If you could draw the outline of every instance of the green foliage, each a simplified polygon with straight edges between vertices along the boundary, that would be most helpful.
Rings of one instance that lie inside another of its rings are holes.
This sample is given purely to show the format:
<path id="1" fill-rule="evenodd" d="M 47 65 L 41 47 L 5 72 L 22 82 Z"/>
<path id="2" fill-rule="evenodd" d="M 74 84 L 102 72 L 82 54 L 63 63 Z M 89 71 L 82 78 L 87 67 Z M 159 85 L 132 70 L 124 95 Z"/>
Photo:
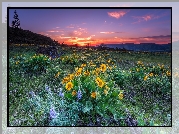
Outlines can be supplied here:
<path id="1" fill-rule="evenodd" d="M 39 55 L 35 55 L 29 58 L 30 59 L 25 59 L 24 61 L 20 62 L 20 65 L 26 73 L 40 73 L 45 72 L 49 65 L 50 65 L 50 61 L 49 57 L 46 56 L 41 54 Z"/>
<path id="2" fill-rule="evenodd" d="M 48 57 L 44 55 L 34 55 L 34 50 L 26 52 L 23 50 L 17 48 L 12 49 L 10 52 L 9 65 L 9 100 L 10 112 L 9 117 L 10 125 L 19 126 L 96 126 L 127 126 L 126 121 L 129 115 L 136 120 L 139 126 L 154 126 L 157 124 L 162 126 L 167 125 L 171 125 L 171 72 L 170 64 L 163 64 L 167 63 L 171 60 L 166 58 L 168 54 L 165 54 L 165 59 L 160 55 L 153 56 L 149 54 L 130 52 L 99 51 L 91 49 L 85 49 L 81 51 L 77 49 L 72 50 L 68 48 L 62 48 L 66 54 L 61 57 L 52 60 Z M 29 78 L 24 74 L 30 74 Z M 139 63 L 138 59 L 142 60 Z"/>

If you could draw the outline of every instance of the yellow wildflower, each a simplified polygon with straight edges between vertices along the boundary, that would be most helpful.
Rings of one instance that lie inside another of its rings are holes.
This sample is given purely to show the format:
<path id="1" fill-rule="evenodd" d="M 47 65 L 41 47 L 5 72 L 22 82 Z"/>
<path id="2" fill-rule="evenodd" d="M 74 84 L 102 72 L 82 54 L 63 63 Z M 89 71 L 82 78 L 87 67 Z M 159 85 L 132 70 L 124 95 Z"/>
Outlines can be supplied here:
<path id="1" fill-rule="evenodd" d="M 105 72 L 106 70 L 106 65 L 105 64 L 101 64 L 100 68 L 101 70 L 101 71 Z"/>
<path id="2" fill-rule="evenodd" d="M 68 91 L 72 89 L 73 87 L 73 83 L 71 82 L 69 82 L 66 84 L 66 88 Z"/>
<path id="3" fill-rule="evenodd" d="M 86 64 L 82 64 L 81 67 L 82 68 L 86 66 Z"/>
<path id="4" fill-rule="evenodd" d="M 89 76 L 90 74 L 90 72 L 89 71 L 85 71 L 84 74 L 84 75 Z"/>
<path id="5" fill-rule="evenodd" d="M 60 72 L 58 72 L 55 76 L 56 79 L 60 74 Z"/>
<path id="6" fill-rule="evenodd" d="M 97 84 L 98 82 L 102 80 L 98 77 L 97 77 L 95 81 L 96 81 Z"/>
<path id="7" fill-rule="evenodd" d="M 96 92 L 92 92 L 91 95 L 92 98 L 96 98 Z"/>
<path id="8" fill-rule="evenodd" d="M 69 81 L 70 80 L 69 77 L 65 77 L 62 81 L 63 84 Z"/>
<path id="9" fill-rule="evenodd" d="M 72 95 L 75 96 L 77 92 L 74 90 L 73 89 Z"/>
<path id="10" fill-rule="evenodd" d="M 16 66 L 19 62 L 18 60 L 16 63 Z"/>
<path id="11" fill-rule="evenodd" d="M 170 71 L 168 71 L 166 72 L 167 76 L 171 76 L 171 75 Z"/>
<path id="12" fill-rule="evenodd" d="M 153 75 L 153 73 L 150 73 L 149 76 L 152 77 Z"/>
<path id="13" fill-rule="evenodd" d="M 123 98 L 123 93 L 119 93 L 119 94 L 118 96 L 121 101 Z"/>
<path id="14" fill-rule="evenodd" d="M 138 61 L 137 63 L 138 65 L 142 65 L 143 64 L 142 61 Z"/>
<path id="15" fill-rule="evenodd" d="M 108 93 L 108 92 L 105 88 L 104 93 L 106 96 Z"/>
<path id="16" fill-rule="evenodd" d="M 148 77 L 147 74 L 144 78 L 144 81 L 146 81 Z"/>
<path id="17" fill-rule="evenodd" d="M 97 77 L 95 81 L 96 81 L 97 85 L 101 88 L 103 87 L 105 83 L 98 77 Z"/>
<path id="18" fill-rule="evenodd" d="M 74 77 L 74 74 L 69 74 L 69 78 L 71 81 Z"/>

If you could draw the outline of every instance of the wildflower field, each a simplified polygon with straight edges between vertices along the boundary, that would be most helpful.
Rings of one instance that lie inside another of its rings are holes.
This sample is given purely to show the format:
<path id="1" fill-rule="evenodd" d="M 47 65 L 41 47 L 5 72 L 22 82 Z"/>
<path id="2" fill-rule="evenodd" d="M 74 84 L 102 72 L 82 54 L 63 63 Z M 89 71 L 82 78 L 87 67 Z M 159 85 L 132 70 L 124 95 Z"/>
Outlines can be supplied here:
<path id="1" fill-rule="evenodd" d="M 54 59 L 45 55 L 40 54 L 36 54 L 36 46 L 14 46 L 9 48 L 8 92 L 9 125 L 12 126 L 171 126 L 171 100 L 171 53 L 164 52 L 162 53 L 150 53 L 144 52 L 99 50 L 90 48 L 78 49 L 80 48 L 61 47 L 57 48 L 59 52 L 64 51 L 63 55 Z"/>

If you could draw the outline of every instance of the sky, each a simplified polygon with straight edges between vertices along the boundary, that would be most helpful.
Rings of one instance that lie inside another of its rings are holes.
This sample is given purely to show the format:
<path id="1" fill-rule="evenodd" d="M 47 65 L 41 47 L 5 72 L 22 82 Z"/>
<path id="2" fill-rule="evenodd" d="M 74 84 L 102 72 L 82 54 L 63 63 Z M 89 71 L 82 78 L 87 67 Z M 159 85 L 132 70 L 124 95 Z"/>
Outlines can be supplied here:
<path id="1" fill-rule="evenodd" d="M 73 15 L 71 13 L 73 20 L 69 24 L 70 15 L 64 14 L 59 17 L 63 17 L 63 25 L 61 22 L 60 24 L 54 21 L 51 21 L 53 25 L 45 25 L 47 26 L 42 25 L 45 21 L 39 26 L 35 28 L 29 25 L 29 26 L 31 31 L 46 35 L 51 37 L 57 40 L 61 43 L 63 42 L 71 44 L 76 43 L 84 44 L 89 43 L 93 44 L 106 43 L 121 43 L 121 42 L 125 43 L 134 42 L 132 43 L 148 42 L 161 43 L 171 38 L 170 35 L 171 22 L 168 22 L 171 20 L 171 16 L 163 15 L 165 11 L 143 11 L 139 13 L 133 11 L 129 9 L 123 16 L 118 18 L 112 17 L 107 13 L 110 11 L 105 11 L 105 15 L 101 12 L 102 15 L 99 17 L 96 16 L 101 14 L 99 13 L 90 13 L 85 16 L 91 16 L 87 19 L 75 20 L 74 15 L 76 18 L 85 13 L 80 13 Z M 61 7 L 59 6 L 66 7 L 72 6 L 85 7 L 83 6 L 92 7 L 152 7 L 172 7 L 172 38 L 172 42 L 179 40 L 179 26 L 177 22 L 179 21 L 179 17 L 177 13 L 179 9 L 179 5 L 177 5 L 177 2 L 132 2 L 102 2 L 104 3 L 98 2 L 44 2 L 42 6 L 42 2 L 2 2 L 2 12 L 6 13 L 2 15 L 2 22 L 4 22 L 4 16 L 8 13 L 6 8 L 9 4 L 12 7 Z M 18 8 L 17 12 L 19 16 L 21 23 L 21 27 L 24 29 L 22 22 L 22 17 Z M 52 20 L 58 20 L 58 17 L 53 17 Z M 90 26 L 90 18 L 94 22 Z M 63 26 L 66 20 L 68 25 Z M 148 15 L 152 15 L 146 19 L 144 18 Z M 59 30 L 65 30 L 62 34 Z M 88 23 L 85 24 L 85 20 L 89 21 Z M 83 25 L 77 22 L 82 22 L 83 20 Z M 117 26 L 117 22 L 119 22 L 119 26 Z M 157 38 L 157 42 L 153 41 Z M 38 21 L 40 24 L 39 16 Z M 95 24 L 95 28 L 91 28 L 94 26 Z M 141 22 L 136 23 L 140 20 Z M 166 43 L 171 42 L 170 40 Z M 31 29 L 36 29 L 34 31 Z M 48 18 L 48 22 L 50 21 Z M 103 19 L 104 23 L 102 21 Z"/>
<path id="2" fill-rule="evenodd" d="M 71 45 L 74 44 L 78 44 L 82 46 L 89 44 L 92 45 L 98 45 L 102 43 L 107 44 L 133 43 L 147 43 L 166 44 L 171 42 L 171 9 L 121 9 L 115 8 L 117 9 L 16 9 L 21 25 L 21 29 L 27 30 L 50 37 L 60 43 L 65 42 L 63 43 Z M 9 9 L 9 24 L 10 26 L 13 19 L 15 9 Z"/>

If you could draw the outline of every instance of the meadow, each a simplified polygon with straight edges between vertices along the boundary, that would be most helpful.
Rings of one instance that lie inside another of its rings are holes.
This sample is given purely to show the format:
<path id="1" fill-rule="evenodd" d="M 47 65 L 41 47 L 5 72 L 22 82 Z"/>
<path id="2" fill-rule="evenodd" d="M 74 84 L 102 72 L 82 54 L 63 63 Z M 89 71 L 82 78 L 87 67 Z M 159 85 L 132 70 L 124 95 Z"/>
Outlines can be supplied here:
<path id="1" fill-rule="evenodd" d="M 100 50 L 89 48 L 78 49 L 80 48 L 61 47 L 59 45 L 58 52 L 64 52 L 63 56 L 53 59 L 45 55 L 36 53 L 36 46 L 30 46 L 26 45 L 20 46 L 16 45 L 9 47 L 8 96 L 9 122 L 9 126 L 171 126 L 171 100 L 172 102 L 171 93 L 171 53 L 164 52 L 162 53 L 158 53 L 123 51 L 118 51 Z"/>

